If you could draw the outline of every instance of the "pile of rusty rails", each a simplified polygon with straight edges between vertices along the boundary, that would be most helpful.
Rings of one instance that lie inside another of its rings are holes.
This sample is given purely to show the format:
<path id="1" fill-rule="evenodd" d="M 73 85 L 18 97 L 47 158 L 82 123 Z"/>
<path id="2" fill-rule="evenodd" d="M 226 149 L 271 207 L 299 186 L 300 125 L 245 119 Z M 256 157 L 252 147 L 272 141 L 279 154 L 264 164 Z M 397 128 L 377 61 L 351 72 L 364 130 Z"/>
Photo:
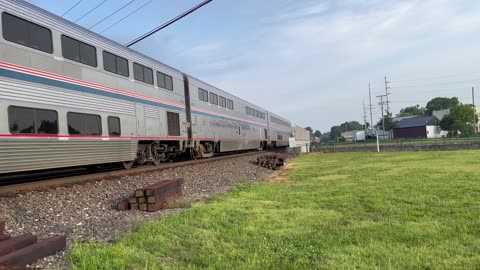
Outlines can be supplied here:
<path id="1" fill-rule="evenodd" d="M 258 156 L 257 159 L 257 164 L 260 166 L 270 169 L 275 170 L 284 165 L 286 160 L 287 160 L 287 156 L 286 155 L 278 154 L 268 154 L 266 155 Z"/>
<path id="2" fill-rule="evenodd" d="M 66 237 L 62 235 L 58 235 L 47 239 L 38 241 L 37 236 L 28 234 L 12 237 L 4 233 L 5 227 L 5 221 L 0 220 L 0 269 L 20 269 L 35 262 L 40 259 L 54 254 L 66 248 Z"/>
<path id="3" fill-rule="evenodd" d="M 135 190 L 133 195 L 129 197 L 123 198 L 114 205 L 113 207 L 118 210 L 136 210 L 152 212 L 158 211 L 167 207 L 169 201 L 176 199 L 182 195 L 182 186 L 184 182 L 184 178 L 178 178 L 174 179 L 166 180 Z"/>

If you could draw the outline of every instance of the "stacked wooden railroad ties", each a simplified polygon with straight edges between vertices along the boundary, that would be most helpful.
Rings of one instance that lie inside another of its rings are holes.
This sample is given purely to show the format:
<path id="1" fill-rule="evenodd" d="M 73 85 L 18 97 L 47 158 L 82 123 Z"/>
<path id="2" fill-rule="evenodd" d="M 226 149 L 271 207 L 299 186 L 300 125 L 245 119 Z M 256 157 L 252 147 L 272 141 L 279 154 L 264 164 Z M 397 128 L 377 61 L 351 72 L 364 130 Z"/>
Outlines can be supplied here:
<path id="1" fill-rule="evenodd" d="M 258 156 L 257 159 L 257 164 L 260 166 L 270 169 L 275 170 L 284 165 L 288 157 L 286 155 L 276 154 L 266 154 L 268 155 Z"/>
<path id="2" fill-rule="evenodd" d="M 135 190 L 132 196 L 124 198 L 117 202 L 114 208 L 118 210 L 129 210 L 129 209 L 142 211 L 155 212 L 165 208 L 169 201 L 181 196 L 182 194 L 182 186 L 184 182 L 184 178 L 177 178 L 163 181 Z"/>
<path id="3" fill-rule="evenodd" d="M 4 233 L 5 227 L 5 221 L 0 220 L 0 270 L 7 269 L 20 269 L 44 257 L 52 255 L 57 252 L 66 248 L 66 237 L 62 235 L 58 235 L 44 240 L 37 241 L 37 236 L 28 234 L 12 237 Z"/>

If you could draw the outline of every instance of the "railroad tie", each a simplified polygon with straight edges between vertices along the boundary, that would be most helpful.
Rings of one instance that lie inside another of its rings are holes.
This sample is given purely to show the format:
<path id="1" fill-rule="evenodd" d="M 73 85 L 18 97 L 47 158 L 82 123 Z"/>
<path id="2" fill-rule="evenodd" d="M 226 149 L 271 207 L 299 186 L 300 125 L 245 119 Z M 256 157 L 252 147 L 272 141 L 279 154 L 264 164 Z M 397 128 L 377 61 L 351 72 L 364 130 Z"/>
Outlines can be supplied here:
<path id="1" fill-rule="evenodd" d="M 0 220 L 0 235 L 3 235 L 5 230 L 5 222 L 4 220 Z"/>
<path id="2" fill-rule="evenodd" d="M 120 199 L 119 201 L 112 204 L 112 209 L 123 210 L 133 209 L 136 210 L 152 212 L 158 211 L 165 208 L 170 199 L 178 197 L 182 195 L 182 186 L 184 182 L 184 178 L 176 178 L 174 179 L 166 180 L 149 185 L 142 188 L 134 190 L 133 196 Z"/>
<path id="3" fill-rule="evenodd" d="M 52 255 L 61 250 L 65 249 L 66 245 L 66 237 L 62 235 L 58 235 L 38 242 L 19 249 L 7 254 L 0 257 L 0 265 L 4 266 L 15 267 L 23 267 L 29 264 L 32 264 L 38 260 L 47 256 Z"/>
<path id="4" fill-rule="evenodd" d="M 37 242 L 37 236 L 28 234 L 12 237 L 5 234 L 5 221 L 0 220 L 0 233 L 2 237 L 0 240 L 0 270 L 7 269 L 23 269 L 26 265 L 31 264 L 44 257 L 52 255 L 57 252 L 66 248 L 66 237 L 62 235 L 55 236 L 48 239 Z"/>
<path id="5" fill-rule="evenodd" d="M 128 210 L 129 208 L 129 198 L 127 197 L 128 198 L 123 198 L 119 200 L 116 204 L 116 209 L 118 210 L 125 211 L 123 210 Z"/>
<path id="6" fill-rule="evenodd" d="M 7 240 L 0 242 L 0 256 L 1 256 L 5 255 L 33 244 L 37 242 L 37 236 L 26 234 L 28 235 L 22 235 L 15 237 L 13 237 Z"/>

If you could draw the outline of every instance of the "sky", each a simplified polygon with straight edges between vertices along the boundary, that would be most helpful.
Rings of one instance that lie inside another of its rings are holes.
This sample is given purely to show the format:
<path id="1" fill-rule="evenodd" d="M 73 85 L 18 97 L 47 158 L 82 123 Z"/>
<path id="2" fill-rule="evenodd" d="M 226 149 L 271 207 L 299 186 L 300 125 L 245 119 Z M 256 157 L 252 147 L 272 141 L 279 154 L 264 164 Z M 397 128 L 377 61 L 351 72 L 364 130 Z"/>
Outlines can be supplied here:
<path id="1" fill-rule="evenodd" d="M 364 123 L 364 101 L 367 109 L 367 121 L 370 122 L 368 85 L 371 84 L 374 124 L 382 117 L 377 95 L 385 94 L 384 76 L 388 79 L 390 109 L 395 115 L 403 107 L 414 105 L 425 106 L 430 99 L 440 96 L 448 97 L 457 96 L 461 102 L 471 104 L 472 100 L 471 87 L 477 87 L 476 103 L 480 104 L 480 1 L 414 0 L 391 1 L 387 0 L 241 0 L 215 0 L 191 15 L 135 45 L 131 48 L 282 116 L 300 126 L 309 126 L 322 132 L 329 131 L 331 126 L 354 120 Z M 77 20 L 105 0 L 84 0 L 63 17 L 82 26 L 93 30 L 123 45 L 201 2 L 197 0 L 170 1 L 162 0 L 108 0 L 88 15 Z M 34 4 L 60 16 L 76 4 L 79 0 L 29 0 Z M 145 7 L 108 30 L 104 30 L 147 2 Z M 127 6 L 114 15 L 98 24 L 102 20 L 126 4 Z"/>

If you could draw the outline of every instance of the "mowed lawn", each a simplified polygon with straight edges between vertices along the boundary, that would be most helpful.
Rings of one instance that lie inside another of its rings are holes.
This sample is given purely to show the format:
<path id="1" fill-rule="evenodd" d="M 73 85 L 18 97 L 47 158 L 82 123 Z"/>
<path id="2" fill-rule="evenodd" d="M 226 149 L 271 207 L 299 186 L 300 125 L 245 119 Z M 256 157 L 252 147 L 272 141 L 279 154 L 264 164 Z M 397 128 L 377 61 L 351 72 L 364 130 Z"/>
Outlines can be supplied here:
<path id="1" fill-rule="evenodd" d="M 88 243 L 78 243 L 72 250 L 69 258 L 74 269 L 193 269 L 200 268 L 223 269 L 480 269 L 480 151 L 456 151 L 452 152 L 414 152 L 318 154 L 299 157 L 292 162 L 287 181 L 272 181 L 261 183 L 240 185 L 227 195 L 218 196 L 208 203 L 195 204 L 192 208 L 154 222 L 144 224 L 112 245 Z"/>

